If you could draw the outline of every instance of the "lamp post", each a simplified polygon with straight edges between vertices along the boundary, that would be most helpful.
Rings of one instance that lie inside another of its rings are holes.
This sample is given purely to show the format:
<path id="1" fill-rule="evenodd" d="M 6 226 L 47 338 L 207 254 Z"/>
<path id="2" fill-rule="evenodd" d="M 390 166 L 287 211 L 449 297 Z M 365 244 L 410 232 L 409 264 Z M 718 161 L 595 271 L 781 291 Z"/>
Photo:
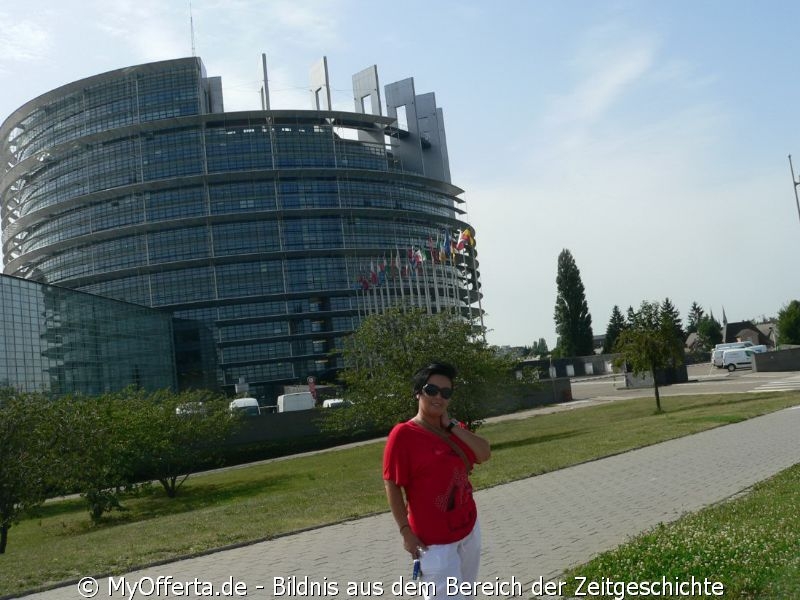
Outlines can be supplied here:
<path id="1" fill-rule="evenodd" d="M 798 198 L 798 193 L 797 188 L 800 183 L 795 177 L 792 162 L 791 155 L 788 155 L 789 162 L 790 166 L 790 170 L 792 178 L 796 202 L 798 213 L 798 217 L 800 220 L 800 198 Z"/>

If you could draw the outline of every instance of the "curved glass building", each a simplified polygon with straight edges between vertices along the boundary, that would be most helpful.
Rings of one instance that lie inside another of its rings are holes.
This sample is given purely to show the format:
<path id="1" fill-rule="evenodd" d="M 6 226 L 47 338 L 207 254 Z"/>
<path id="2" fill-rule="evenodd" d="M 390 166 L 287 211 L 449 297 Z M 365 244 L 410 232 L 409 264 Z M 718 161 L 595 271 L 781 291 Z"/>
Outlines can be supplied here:
<path id="1" fill-rule="evenodd" d="M 129 67 L 77 81 L 48 92 L 19 108 L 0 127 L 3 273 L 173 312 L 179 385 L 228 388 L 244 380 L 259 397 L 272 398 L 284 384 L 303 382 L 310 376 L 324 377 L 339 366 L 335 351 L 364 316 L 396 304 L 415 305 L 430 311 L 456 310 L 473 319 L 480 315 L 480 290 L 473 232 L 463 218 L 461 189 L 451 185 L 442 115 L 432 94 L 416 95 L 412 78 L 385 87 L 385 117 L 374 66 L 353 76 L 354 112 L 331 111 L 326 62 L 312 77 L 312 110 L 269 110 L 268 89 L 262 90 L 262 110 L 224 113 L 220 78 L 207 78 L 201 59 L 193 57 Z"/>

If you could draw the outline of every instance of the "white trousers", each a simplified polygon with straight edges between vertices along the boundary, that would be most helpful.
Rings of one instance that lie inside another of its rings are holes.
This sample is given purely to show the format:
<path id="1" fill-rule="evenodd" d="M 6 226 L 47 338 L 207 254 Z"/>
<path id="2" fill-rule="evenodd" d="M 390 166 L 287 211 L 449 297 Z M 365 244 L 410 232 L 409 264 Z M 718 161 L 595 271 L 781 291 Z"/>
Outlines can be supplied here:
<path id="1" fill-rule="evenodd" d="M 431 545 L 420 555 L 420 564 L 422 573 L 421 580 L 433 584 L 421 586 L 425 600 L 459 600 L 465 598 L 460 592 L 454 595 L 447 595 L 447 578 L 456 578 L 459 582 L 472 582 L 477 580 L 480 557 L 481 537 L 479 524 L 476 520 L 474 528 L 466 537 L 459 541 L 449 544 Z M 454 589 L 451 585 L 451 594 Z"/>

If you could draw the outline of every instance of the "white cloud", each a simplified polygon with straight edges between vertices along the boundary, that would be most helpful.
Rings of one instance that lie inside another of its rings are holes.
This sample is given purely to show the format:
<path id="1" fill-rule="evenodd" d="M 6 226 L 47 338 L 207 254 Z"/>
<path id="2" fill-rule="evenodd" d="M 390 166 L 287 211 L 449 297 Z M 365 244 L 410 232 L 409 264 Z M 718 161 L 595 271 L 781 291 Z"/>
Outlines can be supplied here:
<path id="1" fill-rule="evenodd" d="M 191 55 L 191 30 L 189 21 L 188 6 L 177 12 L 169 9 L 169 4 L 152 0 L 119 0 L 115 2 L 104 2 L 97 6 L 97 14 L 96 27 L 107 35 L 115 39 L 115 43 L 124 45 L 142 62 L 162 60 Z"/>
<path id="2" fill-rule="evenodd" d="M 7 14 L 0 12 L 0 54 L 0 70 L 5 70 L 5 64 L 10 64 L 14 62 L 32 62 L 44 59 L 51 47 L 51 33 L 36 20 L 15 20 Z"/>
<path id="3" fill-rule="evenodd" d="M 650 43 L 621 48 L 603 62 L 598 60 L 587 66 L 588 75 L 572 92 L 554 99 L 555 106 L 549 116 L 549 125 L 554 127 L 577 123 L 591 123 L 603 116 L 623 94 L 652 68 L 654 59 L 654 49 Z"/>

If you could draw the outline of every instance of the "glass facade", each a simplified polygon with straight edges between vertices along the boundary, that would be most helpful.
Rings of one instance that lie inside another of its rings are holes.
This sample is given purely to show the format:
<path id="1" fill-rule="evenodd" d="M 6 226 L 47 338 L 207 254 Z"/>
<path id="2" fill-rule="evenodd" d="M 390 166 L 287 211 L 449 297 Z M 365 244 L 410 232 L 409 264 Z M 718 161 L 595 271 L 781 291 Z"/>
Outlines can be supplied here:
<path id="1" fill-rule="evenodd" d="M 0 385 L 30 392 L 44 392 L 59 395 L 77 393 L 89 395 L 118 390 L 133 384 L 148 389 L 176 388 L 171 314 L 164 312 L 8 276 L 0 275 L 0 304 L 3 314 L 0 336 Z"/>
<path id="2" fill-rule="evenodd" d="M 328 111 L 255 111 L 235 113 L 212 112 L 213 99 L 201 60 L 191 58 L 148 64 L 103 74 L 53 90 L 21 107 L 0 126 L 0 146 L 5 172 L 1 182 L 4 273 L 173 312 L 179 386 L 221 387 L 228 390 L 243 376 L 256 394 L 270 400 L 283 384 L 304 381 L 309 375 L 326 376 L 341 366 L 334 352 L 364 316 L 401 302 L 431 311 L 454 310 L 470 316 L 478 313 L 479 281 L 475 252 L 454 250 L 459 230 L 466 229 L 457 186 L 403 165 L 403 144 L 425 145 L 398 135 L 395 118 Z"/>

